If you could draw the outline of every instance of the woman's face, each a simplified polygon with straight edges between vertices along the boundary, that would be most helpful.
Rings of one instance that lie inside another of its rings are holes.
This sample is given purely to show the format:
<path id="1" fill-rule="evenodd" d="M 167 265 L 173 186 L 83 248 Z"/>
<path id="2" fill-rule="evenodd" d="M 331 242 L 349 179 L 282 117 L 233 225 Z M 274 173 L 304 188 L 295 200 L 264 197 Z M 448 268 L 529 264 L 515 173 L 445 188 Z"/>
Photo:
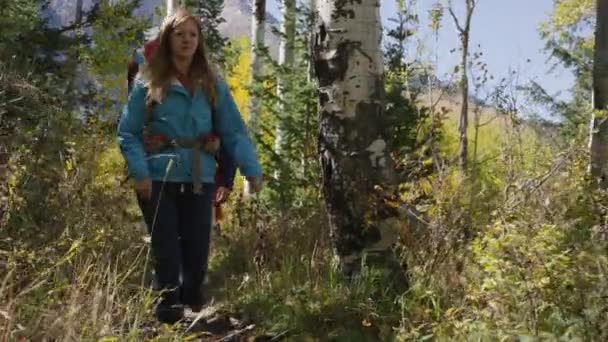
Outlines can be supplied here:
<path id="1" fill-rule="evenodd" d="M 198 46 L 199 38 L 199 33 L 198 26 L 194 20 L 195 19 L 188 19 L 176 27 L 170 35 L 170 43 L 173 56 L 179 58 L 192 58 Z"/>

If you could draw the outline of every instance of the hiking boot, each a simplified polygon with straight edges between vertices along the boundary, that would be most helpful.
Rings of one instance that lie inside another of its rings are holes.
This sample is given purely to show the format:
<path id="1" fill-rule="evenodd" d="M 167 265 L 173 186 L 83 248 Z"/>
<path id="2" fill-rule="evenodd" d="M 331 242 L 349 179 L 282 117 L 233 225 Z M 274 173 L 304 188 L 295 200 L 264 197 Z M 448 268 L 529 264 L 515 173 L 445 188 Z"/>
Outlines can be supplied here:
<path id="1" fill-rule="evenodd" d="M 191 311 L 197 313 L 201 311 L 206 303 L 206 299 L 203 295 L 201 291 L 186 291 L 182 290 L 180 294 L 181 303 L 189 307 Z"/>
<path id="2" fill-rule="evenodd" d="M 184 310 L 183 306 L 178 304 L 169 306 L 159 303 L 156 307 L 155 311 L 155 315 L 158 321 L 162 323 L 171 324 L 177 323 L 179 321 L 184 318 Z"/>
<path id="3" fill-rule="evenodd" d="M 173 324 L 183 319 L 184 315 L 184 310 L 183 305 L 181 305 L 177 299 L 178 296 L 173 292 L 170 292 L 170 293 L 163 295 L 162 298 L 156 306 L 155 311 L 155 315 L 158 321 L 168 324 Z"/>

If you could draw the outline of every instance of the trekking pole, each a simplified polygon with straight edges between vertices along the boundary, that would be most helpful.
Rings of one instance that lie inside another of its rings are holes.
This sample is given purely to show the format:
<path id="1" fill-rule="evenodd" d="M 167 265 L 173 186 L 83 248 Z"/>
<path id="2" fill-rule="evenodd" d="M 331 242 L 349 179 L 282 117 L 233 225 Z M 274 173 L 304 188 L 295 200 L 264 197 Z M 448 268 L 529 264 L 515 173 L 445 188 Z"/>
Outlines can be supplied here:
<path id="1" fill-rule="evenodd" d="M 154 213 L 152 221 L 152 225 L 150 229 L 150 237 L 152 242 L 152 237 L 154 232 L 156 221 L 161 201 L 168 175 L 172 168 L 175 162 L 172 157 L 169 161 L 165 170 L 165 174 L 159 192 L 158 199 L 157 199 Z M 151 247 L 147 252 L 145 261 L 144 266 L 144 270 L 147 269 L 150 256 Z M 145 273 L 142 277 L 142 281 L 141 283 L 142 289 L 145 285 Z M 175 154 L 171 156 L 177 157 Z M 159 154 L 154 157 L 160 156 Z"/>

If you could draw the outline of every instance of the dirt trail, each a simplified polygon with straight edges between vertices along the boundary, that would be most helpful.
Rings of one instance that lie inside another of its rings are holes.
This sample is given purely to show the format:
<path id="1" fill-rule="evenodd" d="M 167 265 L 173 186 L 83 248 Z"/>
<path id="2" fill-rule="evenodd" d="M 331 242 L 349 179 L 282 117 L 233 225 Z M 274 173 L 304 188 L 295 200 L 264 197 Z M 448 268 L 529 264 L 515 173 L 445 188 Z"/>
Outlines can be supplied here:
<path id="1" fill-rule="evenodd" d="M 286 337 L 286 333 L 273 336 L 256 332 L 256 325 L 252 322 L 246 319 L 240 318 L 239 315 L 231 314 L 222 310 L 222 304 L 214 304 L 208 306 L 199 313 L 194 313 L 189 310 L 185 311 L 185 319 L 181 322 L 174 329 L 185 337 L 190 341 L 202 341 L 231 342 L 244 341 L 251 342 L 282 341 Z M 158 325 L 152 325 L 143 329 L 147 338 L 154 338 L 158 332 Z"/>

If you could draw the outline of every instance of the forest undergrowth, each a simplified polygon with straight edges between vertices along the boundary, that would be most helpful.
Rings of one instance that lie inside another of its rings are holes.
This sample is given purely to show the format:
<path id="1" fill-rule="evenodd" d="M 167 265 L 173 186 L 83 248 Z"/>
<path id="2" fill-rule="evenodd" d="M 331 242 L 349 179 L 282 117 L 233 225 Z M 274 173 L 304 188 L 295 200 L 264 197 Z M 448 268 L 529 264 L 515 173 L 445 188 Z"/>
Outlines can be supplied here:
<path id="1" fill-rule="evenodd" d="M 507 104 L 515 102 L 504 88 L 490 91 L 489 100 L 471 106 L 469 165 L 464 172 L 457 165 L 458 136 L 455 105 L 441 108 L 425 98 L 442 95 L 450 101 L 454 98 L 453 86 L 435 89 L 436 95 L 401 87 L 409 80 L 428 81 L 433 76 L 420 71 L 424 63 L 402 64 L 403 55 L 396 56 L 386 70 L 387 118 L 394 118 L 395 158 L 401 173 L 400 196 L 391 206 L 412 208 L 417 220 L 402 219 L 393 227 L 400 239 L 394 250 L 407 267 L 408 287 L 390 287 L 386 270 L 365 266 L 357 277 L 347 279 L 336 271 L 316 152 L 316 90 L 308 78 L 308 42 L 297 40 L 297 63 L 288 71 L 271 64 L 256 89 L 248 89 L 241 81 L 249 78 L 249 45 L 236 40 L 226 55 L 226 75 L 240 109 L 245 109 L 250 95 L 263 97 L 261 155 L 268 181 L 261 195 L 242 197 L 243 180 L 238 177 L 219 230 L 213 232 L 208 291 L 211 302 L 205 313 L 208 331 L 188 331 L 188 325 L 166 326 L 157 324 L 151 312 L 157 295 L 149 286 L 150 247 L 131 184 L 125 180 L 124 163 L 115 140 L 115 122 L 126 93 L 123 79 L 111 73 L 124 69 L 125 52 L 137 43 L 142 24 L 134 20 L 126 1 L 112 7 L 106 4 L 87 21 L 96 31 L 93 44 L 80 34 L 64 35 L 80 27 L 52 30 L 43 27 L 35 0 L 18 0 L 0 8 L 0 163 L 0 341 L 59 341 L 226 340 L 324 340 L 363 341 L 494 340 L 608 341 L 608 192 L 599 189 L 588 177 L 587 119 L 590 113 L 580 96 L 589 82 L 586 71 L 579 72 L 581 86 L 573 103 L 554 103 L 552 108 L 569 114 L 561 125 L 518 116 Z M 281 160 L 272 149 L 275 124 L 282 119 L 275 80 L 282 73 L 290 86 L 286 98 L 294 116 L 283 122 L 286 146 Z M 401 40 L 388 51 L 399 52 L 409 35 L 391 33 Z M 271 175 L 278 168 L 293 178 L 274 181 Z"/>
<path id="2" fill-rule="evenodd" d="M 360 277 L 348 282 L 335 272 L 322 200 L 316 188 L 308 188 L 298 207 L 277 209 L 268 197 L 242 199 L 239 182 L 230 202 L 220 231 L 214 231 L 209 289 L 219 311 L 255 325 L 254 333 L 298 339 L 395 340 L 524 338 L 599 340 L 606 339 L 608 306 L 606 194 L 594 189 L 585 177 L 586 154 L 578 141 L 563 150 L 556 148 L 537 149 L 530 141 L 518 146 L 511 145 L 467 176 L 451 169 L 404 184 L 403 201 L 415 202 L 428 227 L 422 232 L 413 231 L 404 221 L 400 228 L 401 244 L 398 250 L 407 262 L 411 285 L 403 294 L 388 291 L 383 273 L 375 269 L 364 269 Z M 51 98 L 41 97 L 35 81 L 4 73 L 5 96 L 24 99 L 17 103 L 24 111 L 49 117 L 42 127 L 22 120 L 10 128 L 23 136 L 12 142 L 10 159 L 3 170 L 9 181 L 3 187 L 1 255 L 0 323 L 3 340 L 77 339 L 138 340 L 150 334 L 145 328 L 154 325 L 151 310 L 156 295 L 145 287 L 144 267 L 149 249 L 131 188 L 123 182 L 122 159 L 112 139 L 103 140 L 101 132 L 73 130 L 72 122 L 61 117 Z M 185 332 L 160 326 L 154 335 L 173 339 L 185 338 Z"/>

